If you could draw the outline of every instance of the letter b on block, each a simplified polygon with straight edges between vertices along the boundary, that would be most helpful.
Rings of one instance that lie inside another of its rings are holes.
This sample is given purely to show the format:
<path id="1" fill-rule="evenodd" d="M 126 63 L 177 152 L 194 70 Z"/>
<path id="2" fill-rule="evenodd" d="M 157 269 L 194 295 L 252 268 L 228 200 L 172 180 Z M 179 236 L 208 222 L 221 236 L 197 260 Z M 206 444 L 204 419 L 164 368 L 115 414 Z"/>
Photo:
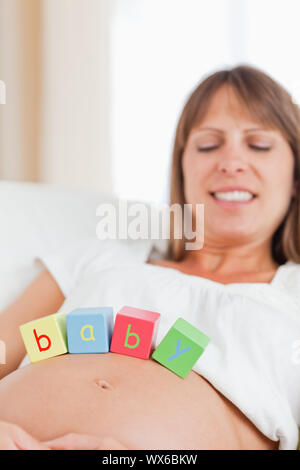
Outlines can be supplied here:
<path id="1" fill-rule="evenodd" d="M 64 312 L 60 312 L 30 322 L 20 326 L 20 330 L 29 358 L 32 363 L 59 355 L 64 354 L 68 352 L 65 314 Z"/>
<path id="2" fill-rule="evenodd" d="M 110 343 L 113 329 L 113 311 L 112 307 L 91 307 L 89 308 L 79 308 L 72 311 L 66 316 L 69 353 L 104 353 L 109 352 Z"/>
<path id="3" fill-rule="evenodd" d="M 204 333 L 182 318 L 178 318 L 166 335 L 162 340 L 151 357 L 163 365 L 182 378 L 185 378 L 203 352 L 210 340 Z"/>
<path id="4" fill-rule="evenodd" d="M 115 323 L 111 345 L 110 351 L 121 354 L 144 359 L 148 359 L 153 349 L 153 342 L 155 341 L 157 334 L 160 315 L 159 313 L 127 306 L 124 306 L 116 315 Z"/>

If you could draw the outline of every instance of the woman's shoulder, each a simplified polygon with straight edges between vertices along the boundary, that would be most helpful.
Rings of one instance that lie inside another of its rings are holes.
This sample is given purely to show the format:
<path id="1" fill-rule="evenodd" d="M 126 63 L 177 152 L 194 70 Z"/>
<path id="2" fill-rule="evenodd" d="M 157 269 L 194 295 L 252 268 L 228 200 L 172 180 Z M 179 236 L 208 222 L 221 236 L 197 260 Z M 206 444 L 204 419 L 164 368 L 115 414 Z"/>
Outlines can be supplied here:
<path id="1" fill-rule="evenodd" d="M 300 264 L 290 260 L 287 261 L 287 262 L 279 266 L 278 271 L 279 276 L 281 279 L 285 279 L 289 278 L 293 276 L 300 276 Z"/>
<path id="2" fill-rule="evenodd" d="M 85 276 L 95 272 L 98 272 L 108 267 L 119 266 L 126 264 L 146 262 L 151 252 L 154 253 L 160 251 L 161 245 L 158 241 L 153 241 L 149 239 L 141 239 L 137 240 L 125 239 L 113 239 L 107 238 L 101 239 L 94 237 L 88 237 L 62 245 L 58 250 L 48 251 L 45 250 L 36 254 L 35 263 L 47 268 L 59 285 L 66 297 L 71 289 Z"/>
<path id="3" fill-rule="evenodd" d="M 89 274 L 93 271 L 98 271 L 107 267 L 120 266 L 124 264 L 140 263 L 144 263 L 151 259 L 153 263 L 157 260 L 163 258 L 167 246 L 163 240 L 139 239 L 135 240 L 127 239 L 107 239 L 99 241 L 99 240 L 93 242 L 90 253 L 92 255 L 89 260 L 86 270 Z"/>
<path id="4" fill-rule="evenodd" d="M 282 287 L 286 291 L 293 297 L 300 302 L 300 264 L 289 260 L 284 264 L 279 267 L 273 283 L 272 283 L 274 287 Z"/>

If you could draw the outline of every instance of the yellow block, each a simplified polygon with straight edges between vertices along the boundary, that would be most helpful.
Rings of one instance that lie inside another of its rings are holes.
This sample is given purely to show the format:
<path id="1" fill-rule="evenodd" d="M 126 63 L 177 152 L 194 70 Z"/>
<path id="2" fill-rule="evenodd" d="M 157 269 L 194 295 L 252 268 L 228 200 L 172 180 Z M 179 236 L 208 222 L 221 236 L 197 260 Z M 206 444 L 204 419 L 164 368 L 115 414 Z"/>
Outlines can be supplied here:
<path id="1" fill-rule="evenodd" d="M 68 352 L 67 342 L 66 315 L 63 311 L 58 313 L 41 318 L 22 325 L 20 326 L 20 330 L 30 361 L 33 363 L 59 355 L 64 354 Z"/>

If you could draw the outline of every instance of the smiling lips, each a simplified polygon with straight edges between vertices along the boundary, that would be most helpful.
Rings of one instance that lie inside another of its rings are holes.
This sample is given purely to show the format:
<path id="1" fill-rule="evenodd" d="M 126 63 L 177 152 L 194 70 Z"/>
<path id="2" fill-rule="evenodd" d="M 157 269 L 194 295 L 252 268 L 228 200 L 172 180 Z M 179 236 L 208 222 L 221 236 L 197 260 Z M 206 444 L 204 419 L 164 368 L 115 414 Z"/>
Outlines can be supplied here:
<path id="1" fill-rule="evenodd" d="M 253 201 L 257 196 L 257 194 L 247 188 L 235 187 L 224 187 L 210 193 L 216 203 L 220 205 L 225 208 L 236 208 L 242 206 L 247 205 Z"/>

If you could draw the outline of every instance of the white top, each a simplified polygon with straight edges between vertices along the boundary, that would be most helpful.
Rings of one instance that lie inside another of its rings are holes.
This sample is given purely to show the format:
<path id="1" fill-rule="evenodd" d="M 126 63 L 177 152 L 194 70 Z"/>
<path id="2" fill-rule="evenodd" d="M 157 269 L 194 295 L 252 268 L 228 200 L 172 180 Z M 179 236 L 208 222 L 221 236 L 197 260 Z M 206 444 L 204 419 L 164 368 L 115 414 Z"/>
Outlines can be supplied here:
<path id="1" fill-rule="evenodd" d="M 177 318 L 182 317 L 208 335 L 211 341 L 193 368 L 239 408 L 258 429 L 271 440 L 280 440 L 279 449 L 296 449 L 298 440 L 298 429 L 300 419 L 300 265 L 289 262 L 280 267 L 271 283 L 236 283 L 224 285 L 201 277 L 183 273 L 175 269 L 146 264 L 147 258 L 162 257 L 167 241 L 140 240 L 136 241 L 108 240 L 101 241 L 93 237 L 73 244 L 57 253 L 40 254 L 36 259 L 37 263 L 43 263 L 55 278 L 66 298 L 60 310 L 67 313 L 78 307 L 112 306 L 115 314 L 122 306 L 127 305 L 161 313 L 159 328 L 155 346 L 160 342 Z"/>

